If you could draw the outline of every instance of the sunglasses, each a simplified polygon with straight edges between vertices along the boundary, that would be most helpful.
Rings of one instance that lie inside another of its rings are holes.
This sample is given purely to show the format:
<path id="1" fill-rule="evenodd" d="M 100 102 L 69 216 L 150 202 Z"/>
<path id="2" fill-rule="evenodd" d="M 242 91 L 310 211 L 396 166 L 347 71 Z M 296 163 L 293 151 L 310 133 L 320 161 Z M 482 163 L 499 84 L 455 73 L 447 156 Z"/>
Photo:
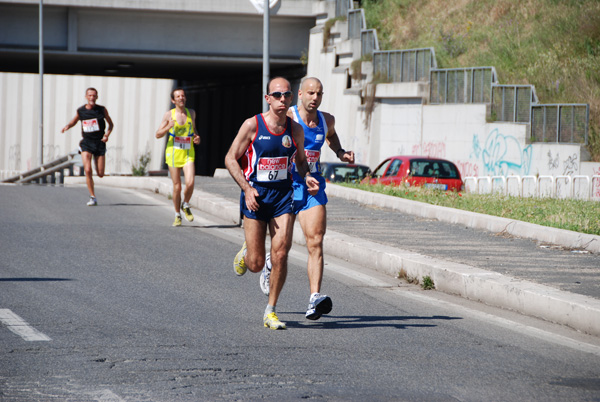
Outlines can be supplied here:
<path id="1" fill-rule="evenodd" d="M 268 94 L 268 95 L 278 99 L 280 99 L 282 96 L 286 98 L 290 98 L 292 96 L 292 92 L 290 91 L 283 92 L 277 91 L 273 92 Z"/>

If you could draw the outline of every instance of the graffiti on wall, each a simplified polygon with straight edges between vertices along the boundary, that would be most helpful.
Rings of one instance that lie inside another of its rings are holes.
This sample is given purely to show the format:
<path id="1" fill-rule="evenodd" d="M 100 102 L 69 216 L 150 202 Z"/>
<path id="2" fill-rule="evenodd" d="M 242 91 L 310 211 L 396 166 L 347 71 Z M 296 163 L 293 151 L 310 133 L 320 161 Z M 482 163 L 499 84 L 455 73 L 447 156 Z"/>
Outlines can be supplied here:
<path id="1" fill-rule="evenodd" d="M 596 179 L 595 181 L 592 177 L 593 182 L 592 183 L 592 193 L 594 198 L 600 198 L 600 180 Z M 600 168 L 596 169 L 594 167 L 593 171 L 593 175 L 595 175 L 600 176 Z"/>
<path id="2" fill-rule="evenodd" d="M 475 177 L 479 176 L 479 166 L 477 163 L 473 163 L 469 161 L 457 161 L 455 162 L 463 178 L 466 177 Z"/>
<path id="3" fill-rule="evenodd" d="M 446 141 L 432 142 L 426 142 L 421 145 L 417 144 L 413 145 L 412 150 L 412 155 L 422 155 L 437 158 L 445 158 L 446 154 Z"/>
<path id="4" fill-rule="evenodd" d="M 9 147 L 8 164 L 8 169 L 10 170 L 14 170 L 16 171 L 21 170 L 21 152 L 20 145 L 17 144 Z"/>
<path id="5" fill-rule="evenodd" d="M 60 147 L 61 146 L 57 145 L 48 144 L 43 146 L 43 161 L 46 163 L 54 160 L 61 156 L 61 152 Z"/>
<path id="6" fill-rule="evenodd" d="M 572 154 L 574 155 L 568 157 L 563 163 L 564 166 L 563 175 L 570 176 L 579 171 L 577 159 L 579 159 L 578 158 L 576 154 Z"/>
<path id="7" fill-rule="evenodd" d="M 106 156 L 107 154 L 106 163 L 106 170 L 111 173 L 121 173 L 126 172 L 122 168 L 125 161 L 123 159 L 123 146 L 107 146 Z"/>
<path id="8" fill-rule="evenodd" d="M 549 150 L 547 155 L 548 157 L 548 168 L 549 170 L 553 170 L 558 169 L 559 165 L 559 154 L 557 153 L 555 157 L 552 157 L 552 152 L 553 151 Z"/>
<path id="9" fill-rule="evenodd" d="M 485 174 L 500 176 L 507 176 L 511 174 L 524 175 L 528 175 L 529 173 L 532 160 L 532 145 L 523 148 L 515 137 L 511 136 L 504 136 L 496 127 L 488 136 L 484 146 L 481 151 L 481 159 L 483 163 Z M 475 148 L 478 143 L 473 146 L 474 151 Z"/>

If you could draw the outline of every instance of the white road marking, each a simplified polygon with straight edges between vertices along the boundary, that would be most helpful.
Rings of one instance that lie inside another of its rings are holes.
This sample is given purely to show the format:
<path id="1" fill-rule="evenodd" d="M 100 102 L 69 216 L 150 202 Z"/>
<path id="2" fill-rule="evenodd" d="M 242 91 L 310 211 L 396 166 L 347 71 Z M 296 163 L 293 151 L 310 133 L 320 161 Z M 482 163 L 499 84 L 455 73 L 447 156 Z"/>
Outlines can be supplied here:
<path id="1" fill-rule="evenodd" d="M 108 389 L 105 389 L 97 391 L 85 393 L 87 394 L 95 400 L 99 402 L 124 402 L 125 400 L 121 398 L 110 390 Z"/>
<path id="2" fill-rule="evenodd" d="M 40 332 L 31 326 L 25 321 L 20 317 L 9 309 L 0 309 L 0 322 L 6 325 L 9 330 L 16 334 L 20 336 L 27 341 L 50 341 L 51 338 Z"/>
<path id="3" fill-rule="evenodd" d="M 511 330 L 515 332 L 530 336 L 584 352 L 600 356 L 600 347 L 584 342 L 537 328 L 519 323 L 515 321 L 507 319 L 491 314 L 461 306 L 453 305 L 458 308 L 479 319 Z M 436 299 L 420 293 L 412 292 L 402 292 L 401 296 L 439 307 L 440 301 Z M 400 290 L 393 289 L 393 291 L 400 292 Z M 444 304 L 452 304 L 447 301 Z"/>

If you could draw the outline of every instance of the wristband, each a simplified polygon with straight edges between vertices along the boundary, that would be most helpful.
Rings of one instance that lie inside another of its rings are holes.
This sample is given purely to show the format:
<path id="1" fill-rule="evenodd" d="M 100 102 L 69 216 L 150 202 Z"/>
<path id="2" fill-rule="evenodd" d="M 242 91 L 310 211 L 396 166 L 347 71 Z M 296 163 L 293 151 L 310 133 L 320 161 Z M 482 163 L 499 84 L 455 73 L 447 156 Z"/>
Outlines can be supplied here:
<path id="1" fill-rule="evenodd" d="M 345 149 L 341 148 L 336 152 L 336 157 L 340 158 L 339 157 L 339 153 L 341 150 L 343 154 L 346 153 Z"/>

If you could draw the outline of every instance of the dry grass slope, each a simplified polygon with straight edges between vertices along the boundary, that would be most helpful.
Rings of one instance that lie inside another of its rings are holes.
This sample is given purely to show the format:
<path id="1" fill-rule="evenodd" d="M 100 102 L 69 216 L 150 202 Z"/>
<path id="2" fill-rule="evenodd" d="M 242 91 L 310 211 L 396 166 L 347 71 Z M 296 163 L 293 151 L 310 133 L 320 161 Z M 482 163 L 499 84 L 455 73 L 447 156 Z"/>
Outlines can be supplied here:
<path id="1" fill-rule="evenodd" d="M 389 50 L 428 47 L 435 47 L 439 66 L 444 68 L 482 66 L 495 66 L 502 84 L 533 84 L 541 103 L 590 103 L 590 126 L 588 148 L 594 161 L 600 161 L 600 0 L 453 0 L 362 0 L 361 5 L 365 10 L 368 28 L 377 28 L 381 48 Z"/>

